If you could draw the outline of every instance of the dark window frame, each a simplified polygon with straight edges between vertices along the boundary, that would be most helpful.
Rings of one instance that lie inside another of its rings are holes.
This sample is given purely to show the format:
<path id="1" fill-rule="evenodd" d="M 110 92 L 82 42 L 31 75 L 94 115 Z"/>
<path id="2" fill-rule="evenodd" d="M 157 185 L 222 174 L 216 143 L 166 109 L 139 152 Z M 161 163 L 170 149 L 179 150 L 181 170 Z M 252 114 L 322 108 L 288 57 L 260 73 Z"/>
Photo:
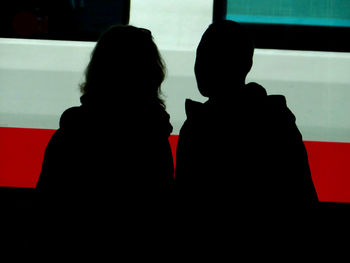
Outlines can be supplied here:
<path id="1" fill-rule="evenodd" d="M 44 0 L 33 0 L 32 2 L 40 6 L 40 10 L 46 10 L 43 15 L 40 11 L 36 18 L 41 20 L 46 19 L 46 23 L 45 28 L 50 31 L 36 32 L 32 35 L 18 34 L 15 31 L 15 26 L 14 21 L 16 13 L 15 12 L 23 11 L 35 14 L 39 9 L 35 8 L 36 6 L 28 3 L 26 0 L 19 0 L 18 3 L 14 1 L 9 4 L 8 11 L 4 9 L 0 18 L 0 38 L 8 38 L 31 39 L 54 40 L 79 41 L 97 41 L 100 36 L 108 27 L 107 26 L 100 30 L 96 30 L 96 26 L 93 31 L 81 31 L 76 24 L 70 24 L 70 22 L 80 23 L 80 20 L 70 20 L 70 15 L 75 13 L 62 13 L 62 18 L 59 17 L 59 11 L 56 11 L 54 4 L 51 2 L 47 2 Z M 119 16 L 118 20 L 115 24 L 120 24 L 125 25 L 129 24 L 131 0 L 120 0 L 122 8 L 121 11 L 121 16 Z M 52 24 L 50 18 L 54 17 L 54 21 Z M 66 0 L 65 5 L 68 2 L 70 1 Z M 115 25 L 111 23 L 110 26 Z M 75 30 L 71 29 L 75 27 Z"/>
<path id="2" fill-rule="evenodd" d="M 248 29 L 254 40 L 256 48 L 269 49 L 295 50 L 316 51 L 346 52 L 350 52 L 350 38 L 346 37 L 350 35 L 350 28 L 348 27 L 309 26 L 291 25 L 263 24 L 243 23 L 241 24 Z M 217 21 L 225 19 L 227 11 L 227 0 L 214 0 L 213 17 L 213 21 Z"/>

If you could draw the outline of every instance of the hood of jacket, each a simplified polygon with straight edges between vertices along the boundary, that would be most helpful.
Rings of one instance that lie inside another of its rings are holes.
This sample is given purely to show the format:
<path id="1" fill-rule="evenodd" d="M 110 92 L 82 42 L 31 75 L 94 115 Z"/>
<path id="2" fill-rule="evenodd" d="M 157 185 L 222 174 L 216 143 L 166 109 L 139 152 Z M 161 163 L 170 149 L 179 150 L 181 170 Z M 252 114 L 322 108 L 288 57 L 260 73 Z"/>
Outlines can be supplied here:
<path id="1" fill-rule="evenodd" d="M 218 99 L 208 100 L 207 102 L 203 103 L 187 99 L 185 103 L 186 113 L 188 119 L 193 119 L 202 118 L 211 114 L 228 113 L 244 111 L 245 112 L 249 111 L 256 112 L 263 110 L 274 116 L 274 117 L 287 119 L 290 121 L 295 121 L 295 117 L 292 112 L 288 109 L 285 97 L 282 95 L 268 95 L 265 89 L 259 84 L 253 82 L 240 89 L 233 95 L 223 97 Z"/>

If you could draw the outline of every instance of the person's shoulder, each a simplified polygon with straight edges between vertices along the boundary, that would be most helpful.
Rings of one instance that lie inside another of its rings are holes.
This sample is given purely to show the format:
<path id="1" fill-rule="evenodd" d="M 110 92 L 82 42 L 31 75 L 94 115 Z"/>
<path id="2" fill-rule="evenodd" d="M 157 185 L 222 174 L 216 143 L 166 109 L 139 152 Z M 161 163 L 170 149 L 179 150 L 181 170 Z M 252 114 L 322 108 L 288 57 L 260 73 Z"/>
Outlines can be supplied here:
<path id="1" fill-rule="evenodd" d="M 261 99 L 261 98 L 265 98 L 267 95 L 267 93 L 264 87 L 259 84 L 254 82 L 247 83 L 244 89 L 249 96 L 249 97 Z"/>
<path id="2" fill-rule="evenodd" d="M 173 128 L 170 122 L 170 116 L 165 107 L 159 104 L 154 103 L 150 105 L 146 105 L 141 112 L 138 109 L 136 114 L 137 118 L 133 120 L 137 126 L 141 125 L 145 127 L 148 127 L 147 131 L 152 134 L 159 135 L 162 137 L 166 136 L 166 137 L 170 136 L 170 135 L 173 130 Z"/>
<path id="3" fill-rule="evenodd" d="M 190 99 L 186 99 L 185 104 L 185 108 L 186 118 L 181 128 L 182 132 L 189 129 L 193 129 L 199 125 L 199 123 L 203 122 L 204 119 L 206 115 L 205 110 L 205 104 L 200 102 L 194 101 Z"/>
<path id="4" fill-rule="evenodd" d="M 284 95 L 270 95 L 269 94 L 267 102 L 268 100 L 267 106 L 271 115 L 276 117 L 280 119 L 284 119 L 293 122 L 295 122 L 296 118 L 295 116 L 289 108 L 287 104 L 287 101 Z"/>
<path id="5" fill-rule="evenodd" d="M 268 106 L 284 108 L 287 107 L 287 104 L 285 96 L 281 95 L 267 95 L 266 89 L 264 87 L 257 83 L 253 82 L 249 83 L 245 86 L 245 95 L 246 95 L 250 98 L 254 99 L 254 98 L 261 101 L 266 101 L 268 105 Z"/>
<path id="6" fill-rule="evenodd" d="M 82 121 L 83 117 L 83 111 L 81 107 L 73 107 L 69 108 L 63 112 L 60 118 L 60 122 L 59 123 L 60 129 L 65 129 L 74 126 L 78 125 Z"/>
<path id="7" fill-rule="evenodd" d="M 263 87 L 259 84 L 253 82 L 246 85 L 246 89 L 250 99 L 256 98 L 254 99 L 260 102 L 258 103 L 264 105 L 264 106 L 268 113 L 271 117 L 276 116 L 274 117 L 286 118 L 295 121 L 295 117 L 294 115 L 288 107 L 286 98 L 284 95 L 276 94 L 268 95 L 264 87 Z"/>
<path id="8" fill-rule="evenodd" d="M 254 104 L 259 109 L 260 113 L 264 116 L 263 120 L 270 120 L 271 123 L 276 124 L 280 124 L 295 123 L 296 118 L 292 111 L 289 109 L 286 97 L 280 94 L 276 94 L 268 95 L 265 88 L 258 84 L 253 82 L 246 85 L 246 95 L 248 95 L 250 102 Z"/>
<path id="9" fill-rule="evenodd" d="M 287 108 L 287 101 L 284 95 L 268 95 L 267 98 L 269 106 L 277 107 L 282 108 Z"/>
<path id="10" fill-rule="evenodd" d="M 185 108 L 187 119 L 197 118 L 198 117 L 205 113 L 205 104 L 200 102 L 194 101 L 190 99 L 186 99 L 185 104 Z"/>

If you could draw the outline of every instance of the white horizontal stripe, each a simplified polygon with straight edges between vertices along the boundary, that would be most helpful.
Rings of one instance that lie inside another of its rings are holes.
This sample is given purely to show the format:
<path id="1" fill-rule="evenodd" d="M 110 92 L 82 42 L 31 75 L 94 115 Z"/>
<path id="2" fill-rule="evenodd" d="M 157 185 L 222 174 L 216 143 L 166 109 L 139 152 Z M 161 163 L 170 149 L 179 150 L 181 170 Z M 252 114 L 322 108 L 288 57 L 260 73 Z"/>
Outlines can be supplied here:
<path id="1" fill-rule="evenodd" d="M 2 57 L 6 53 L 6 60 L 1 59 L 0 74 L 0 126 L 40 128 L 57 128 L 59 117 L 66 108 L 79 104 L 79 91 L 78 86 L 83 80 L 83 72 L 88 62 L 93 43 L 88 43 L 66 42 L 53 41 L 51 46 L 49 41 L 36 45 L 39 41 L 10 40 L 5 43 L 0 43 L 0 53 Z M 286 96 L 288 105 L 296 115 L 298 125 L 302 131 L 305 139 L 310 140 L 337 141 L 350 141 L 350 119 L 347 115 L 350 111 L 350 75 L 348 71 L 350 67 L 350 54 L 346 53 L 311 52 L 272 50 L 256 50 L 253 69 L 249 76 L 249 81 L 256 81 L 265 86 L 269 94 L 282 94 Z M 185 98 L 204 101 L 197 90 L 193 70 L 195 51 L 189 51 L 161 50 L 168 67 L 168 74 L 163 86 L 167 107 L 174 129 L 174 134 L 178 133 L 185 118 L 184 105 Z"/>
<path id="2" fill-rule="evenodd" d="M 96 43 L 92 42 L 65 41 L 45 40 L 13 39 L 0 38 L 0 69 L 27 70 L 61 71 L 70 71 L 81 72 L 89 61 L 91 52 Z"/>

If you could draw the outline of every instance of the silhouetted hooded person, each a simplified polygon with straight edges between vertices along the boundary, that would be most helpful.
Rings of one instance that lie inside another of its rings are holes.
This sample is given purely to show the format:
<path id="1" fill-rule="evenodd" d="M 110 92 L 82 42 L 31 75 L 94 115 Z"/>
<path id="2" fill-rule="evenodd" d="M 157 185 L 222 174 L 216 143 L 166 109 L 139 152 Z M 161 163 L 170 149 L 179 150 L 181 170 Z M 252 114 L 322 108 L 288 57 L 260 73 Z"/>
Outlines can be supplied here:
<path id="1" fill-rule="evenodd" d="M 189 185 L 195 189 L 200 189 L 210 194 L 215 190 L 225 188 L 225 193 L 233 196 L 238 201 L 252 201 L 256 202 L 265 198 L 274 201 L 301 201 L 307 203 L 318 201 L 309 168 L 307 153 L 302 140 L 302 136 L 295 123 L 295 116 L 287 107 L 285 97 L 280 95 L 268 95 L 263 87 L 255 83 L 245 84 L 246 77 L 252 66 L 253 60 L 254 45 L 245 31 L 239 24 L 232 21 L 213 22 L 205 32 L 198 47 L 195 65 L 195 73 L 199 90 L 202 95 L 209 98 L 205 104 L 186 99 L 186 110 L 187 118 L 180 131 L 177 153 L 176 182 L 180 185 Z"/>
<path id="2" fill-rule="evenodd" d="M 92 195 L 97 196 L 102 193 L 117 192 L 126 187 L 141 186 L 146 189 L 153 185 L 166 185 L 172 181 L 174 169 L 171 151 L 168 139 L 172 129 L 164 104 L 160 97 L 160 87 L 165 75 L 165 66 L 154 42 L 150 31 L 132 26 L 114 26 L 101 36 L 93 51 L 90 62 L 86 70 L 86 80 L 81 86 L 82 95 L 81 100 L 81 106 L 68 109 L 61 115 L 60 126 L 51 139 L 46 150 L 41 173 L 37 187 L 42 192 L 53 193 L 61 197 L 67 194 L 80 195 Z"/>

